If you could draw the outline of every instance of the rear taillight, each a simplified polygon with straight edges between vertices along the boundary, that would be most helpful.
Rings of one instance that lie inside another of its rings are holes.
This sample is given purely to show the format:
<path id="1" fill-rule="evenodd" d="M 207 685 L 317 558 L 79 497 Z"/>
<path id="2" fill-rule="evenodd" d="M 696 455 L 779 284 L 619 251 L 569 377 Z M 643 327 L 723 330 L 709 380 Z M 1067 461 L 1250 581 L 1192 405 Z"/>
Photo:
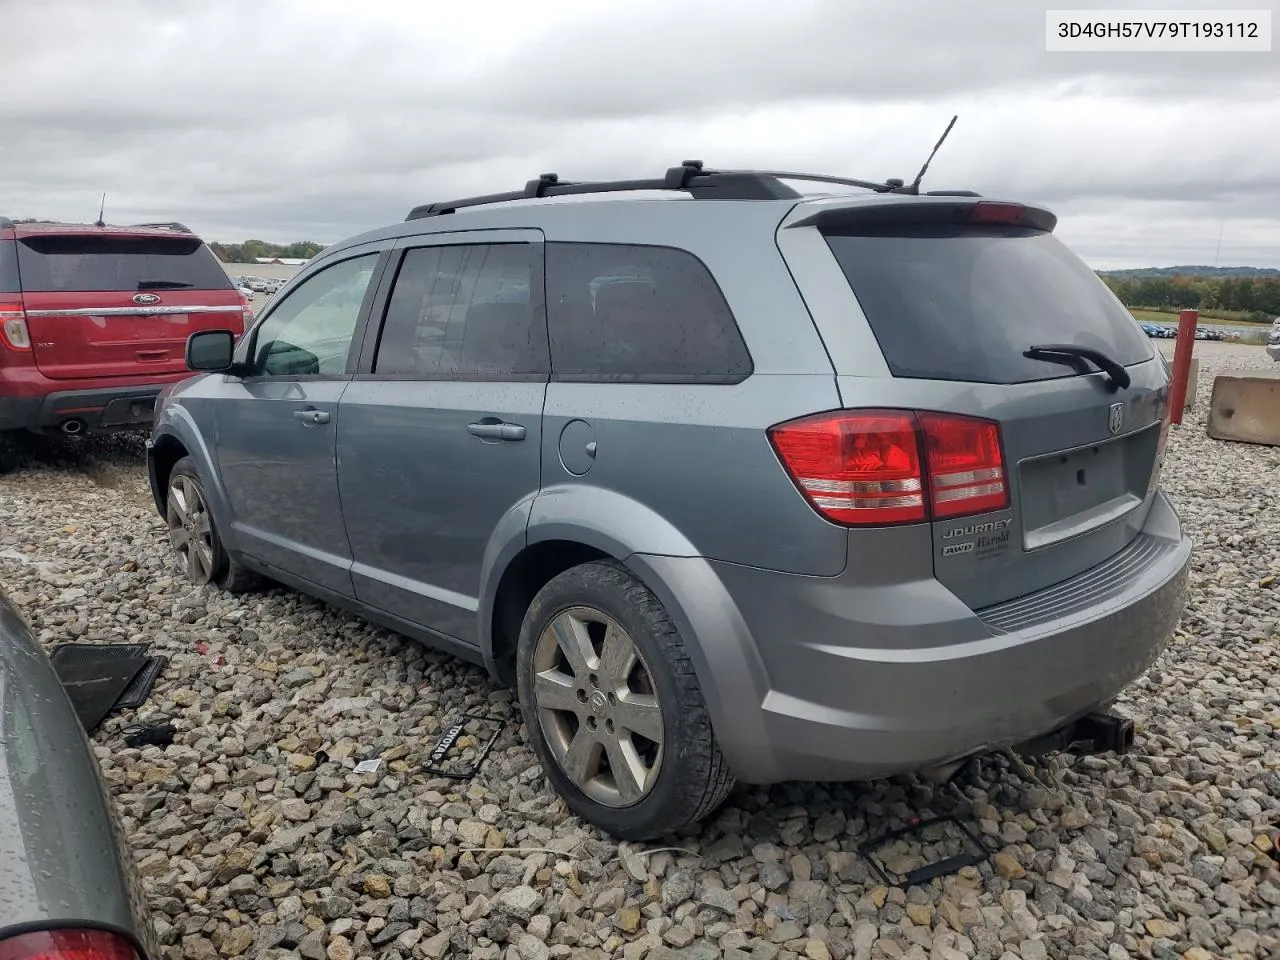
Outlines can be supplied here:
<path id="1" fill-rule="evenodd" d="M 138 956 L 132 945 L 123 937 L 106 931 L 65 929 L 21 934 L 0 941 L 0 960 L 138 960 Z"/>
<path id="2" fill-rule="evenodd" d="M 932 516 L 940 519 L 1004 509 L 1010 504 L 997 424 L 990 421 L 922 412 L 918 417 L 922 429 L 930 488 Z"/>
<path id="3" fill-rule="evenodd" d="M 6 347 L 16 350 L 30 350 L 31 344 L 24 307 L 21 302 L 0 301 L 0 337 Z"/>
<path id="4" fill-rule="evenodd" d="M 1172 406 L 1169 393 L 1165 394 L 1160 424 L 1155 461 L 1151 473 L 1147 491 L 1148 496 L 1158 487 L 1161 478 L 1166 449 L 1171 423 Z"/>
<path id="5" fill-rule="evenodd" d="M 1008 508 L 1009 492 L 997 424 L 987 420 L 943 414 L 885 410 L 864 410 L 823 414 L 774 426 L 768 433 L 782 463 L 802 493 L 823 517 L 844 525 L 890 525 L 964 516 Z"/>

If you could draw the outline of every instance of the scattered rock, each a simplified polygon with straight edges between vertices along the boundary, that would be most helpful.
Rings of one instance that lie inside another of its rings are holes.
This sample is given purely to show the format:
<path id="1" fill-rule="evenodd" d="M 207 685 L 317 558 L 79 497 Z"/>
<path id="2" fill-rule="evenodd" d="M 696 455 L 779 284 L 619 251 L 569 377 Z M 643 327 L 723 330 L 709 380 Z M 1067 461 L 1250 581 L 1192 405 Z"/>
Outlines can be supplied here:
<path id="1" fill-rule="evenodd" d="M 0 477 L 0 579 L 44 644 L 146 642 L 169 659 L 144 709 L 172 715 L 179 734 L 168 748 L 125 748 L 122 716 L 110 716 L 91 739 L 146 886 L 163 960 L 440 960 L 473 956 L 478 960 L 697 960 L 722 954 L 735 960 L 903 960 L 1129 958 L 1200 960 L 1280 956 L 1280 885 L 1275 880 L 1276 823 L 1280 818 L 1280 581 L 1280 512 L 1272 505 L 1280 479 L 1280 449 L 1213 442 L 1203 429 L 1211 378 L 1229 369 L 1276 368 L 1260 346 L 1201 343 L 1201 403 L 1170 436 L 1164 479 L 1195 542 L 1186 606 L 1170 647 L 1114 705 L 1137 722 L 1139 747 L 1130 757 L 1050 755 L 1019 768 L 997 755 L 976 760 L 957 780 L 984 835 L 1004 847 L 986 864 L 909 891 L 880 886 L 856 844 L 938 799 L 935 787 L 909 777 L 858 785 L 789 784 L 740 790 L 706 825 L 655 854 L 587 828 L 551 793 L 515 722 L 502 734 L 473 782 L 423 776 L 417 764 L 449 718 L 471 711 L 516 718 L 514 698 L 476 669 L 281 588 L 243 596 L 189 586 L 177 572 L 147 488 L 142 447 L 128 438 L 29 439 L 57 445 L 57 457 L 38 457 L 0 436 L 0 460 L 17 450 L 16 468 Z M 954 852 L 911 838 L 878 852 L 887 861 L 915 866 Z M 458 744 L 468 764 L 484 738 L 463 737 Z M 356 762 L 379 758 L 377 773 L 356 775 Z"/>

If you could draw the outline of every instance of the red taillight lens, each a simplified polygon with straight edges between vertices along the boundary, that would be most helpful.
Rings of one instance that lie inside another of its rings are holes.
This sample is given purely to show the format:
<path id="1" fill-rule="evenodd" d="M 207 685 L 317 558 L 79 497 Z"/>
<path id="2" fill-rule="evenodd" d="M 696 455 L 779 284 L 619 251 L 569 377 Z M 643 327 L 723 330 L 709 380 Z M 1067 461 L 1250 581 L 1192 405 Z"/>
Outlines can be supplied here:
<path id="1" fill-rule="evenodd" d="M 926 518 L 915 417 L 910 413 L 866 411 L 855 414 L 823 415 L 777 426 L 770 431 L 771 441 L 795 483 L 818 511 L 832 521 L 847 524 L 886 524 L 920 522 Z"/>
<path id="2" fill-rule="evenodd" d="M 918 416 L 922 427 L 930 485 L 932 516 L 940 519 L 1004 509 L 1010 505 L 997 424 L 993 422 L 971 418 L 922 413 Z"/>
<path id="3" fill-rule="evenodd" d="M 1024 207 L 1020 204 L 984 201 L 973 204 L 970 209 L 968 219 L 970 223 L 1001 225 L 1010 225 L 1018 223 L 1022 216 Z"/>
<path id="4" fill-rule="evenodd" d="M 981 419 L 908 411 L 869 410 L 824 414 L 775 426 L 768 434 L 787 472 L 810 503 L 827 519 L 846 525 L 885 525 L 923 522 L 930 518 L 952 518 L 1008 508 L 1010 501 L 997 424 Z"/>
<path id="5" fill-rule="evenodd" d="M 10 302 L 0 301 L 0 333 L 6 346 L 15 350 L 30 350 L 31 344 L 24 307 L 21 302 Z"/>
<path id="6" fill-rule="evenodd" d="M 138 960 L 135 950 L 127 940 L 117 934 L 98 930 L 74 930 L 68 929 L 23 934 L 0 941 L 0 960 Z"/>

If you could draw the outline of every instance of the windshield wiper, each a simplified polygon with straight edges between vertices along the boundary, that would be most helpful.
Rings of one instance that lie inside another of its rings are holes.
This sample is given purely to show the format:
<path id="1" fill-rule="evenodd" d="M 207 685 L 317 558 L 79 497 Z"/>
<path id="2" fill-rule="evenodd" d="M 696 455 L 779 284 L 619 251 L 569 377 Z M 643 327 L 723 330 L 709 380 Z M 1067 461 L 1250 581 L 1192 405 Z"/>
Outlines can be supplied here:
<path id="1" fill-rule="evenodd" d="M 1112 390 L 1129 388 L 1131 381 L 1130 376 L 1125 368 L 1102 352 L 1091 348 L 1070 344 L 1046 344 L 1032 346 L 1023 353 L 1028 358 L 1082 366 L 1079 361 L 1088 360 L 1108 375 Z"/>
<path id="2" fill-rule="evenodd" d="M 139 280 L 137 284 L 137 290 L 160 289 L 172 289 L 191 288 L 193 284 L 184 282 L 167 280 Z"/>

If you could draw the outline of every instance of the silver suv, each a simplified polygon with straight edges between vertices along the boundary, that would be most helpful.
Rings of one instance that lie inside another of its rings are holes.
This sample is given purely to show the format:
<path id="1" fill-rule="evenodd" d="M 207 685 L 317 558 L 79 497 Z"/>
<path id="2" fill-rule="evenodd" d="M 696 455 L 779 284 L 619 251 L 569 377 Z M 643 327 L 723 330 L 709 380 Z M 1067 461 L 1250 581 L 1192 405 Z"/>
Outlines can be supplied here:
<path id="1" fill-rule="evenodd" d="M 897 181 L 813 197 L 793 188 L 801 175 L 710 171 L 691 161 L 654 180 L 567 184 L 548 174 L 518 192 L 418 207 L 402 222 L 326 248 L 237 344 L 229 333 L 197 333 L 187 346 L 193 377 L 161 397 L 148 459 L 153 493 L 190 580 L 243 591 L 264 575 L 479 664 L 518 689 L 528 735 L 553 785 L 576 813 L 620 838 L 654 838 L 695 822 L 716 808 L 735 782 L 867 779 L 943 765 L 992 748 L 1089 742 L 1098 749 L 1126 747 L 1133 727 L 1100 711 L 1161 652 L 1180 613 L 1191 545 L 1157 483 L 1167 430 L 1169 370 L 1138 325 L 1093 273 L 1055 238 L 1052 213 L 966 193 L 927 194 Z"/>

